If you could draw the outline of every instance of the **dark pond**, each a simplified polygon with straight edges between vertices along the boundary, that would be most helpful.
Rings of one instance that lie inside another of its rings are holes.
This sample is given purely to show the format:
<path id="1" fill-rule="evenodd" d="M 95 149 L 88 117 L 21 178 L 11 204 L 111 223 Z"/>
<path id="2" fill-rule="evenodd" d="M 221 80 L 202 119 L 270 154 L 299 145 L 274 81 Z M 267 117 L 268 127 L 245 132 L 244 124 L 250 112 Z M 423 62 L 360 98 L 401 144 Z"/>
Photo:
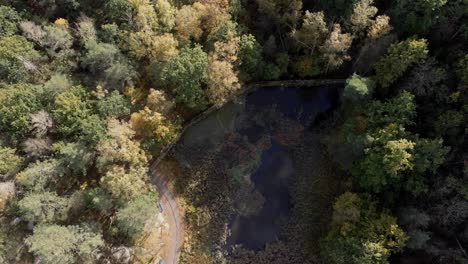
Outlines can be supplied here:
<path id="1" fill-rule="evenodd" d="M 305 88 L 270 88 L 260 89 L 248 95 L 241 102 L 230 103 L 198 124 L 187 131 L 181 142 L 185 145 L 202 145 L 206 150 L 226 143 L 226 135 L 233 134 L 246 139 L 251 148 L 257 149 L 257 157 L 247 159 L 247 163 L 231 169 L 237 172 L 237 176 L 248 191 L 238 199 L 243 208 L 251 207 L 255 209 L 241 210 L 232 216 L 229 225 L 231 232 L 227 240 L 227 246 L 240 244 L 249 249 L 256 250 L 262 249 L 266 244 L 277 240 L 282 225 L 287 222 L 291 209 L 289 189 L 289 180 L 295 176 L 290 147 L 301 143 L 300 135 L 302 131 L 313 128 L 321 115 L 334 108 L 338 102 L 338 86 L 325 86 Z M 179 155 L 179 160 L 187 166 L 191 166 L 192 157 Z"/>

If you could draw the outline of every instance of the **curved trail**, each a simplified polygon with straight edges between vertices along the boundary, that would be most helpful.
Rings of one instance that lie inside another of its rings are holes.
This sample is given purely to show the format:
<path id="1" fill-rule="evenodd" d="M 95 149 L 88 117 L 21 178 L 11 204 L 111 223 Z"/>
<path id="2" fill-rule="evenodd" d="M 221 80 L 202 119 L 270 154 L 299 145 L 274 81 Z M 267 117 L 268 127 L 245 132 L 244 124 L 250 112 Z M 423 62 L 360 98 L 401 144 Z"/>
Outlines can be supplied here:
<path id="1" fill-rule="evenodd" d="M 184 223 L 182 209 L 178 204 L 176 198 L 173 194 L 168 186 L 166 178 L 156 172 L 156 168 L 159 164 L 167 155 L 187 129 L 200 121 L 220 107 L 216 106 L 212 106 L 188 122 L 182 129 L 178 139 L 161 151 L 157 158 L 152 164 L 149 172 L 152 182 L 156 185 L 160 198 L 160 202 L 163 208 L 163 213 L 170 224 L 169 231 L 170 236 L 165 257 L 162 262 L 165 264 L 178 264 L 180 253 L 184 238 Z M 295 80 L 273 81 L 253 83 L 247 85 L 238 93 L 231 96 L 227 101 L 231 101 L 238 97 L 251 92 L 259 88 L 280 87 L 286 87 L 293 86 L 297 87 L 326 85 L 337 84 L 341 84 L 345 83 L 345 79 L 323 79 L 321 80 Z"/>
<path id="2" fill-rule="evenodd" d="M 177 202 L 175 197 L 168 186 L 166 180 L 157 173 L 156 170 L 157 163 L 156 162 L 151 165 L 149 173 L 150 173 L 152 182 L 156 185 L 159 195 L 159 201 L 163 208 L 163 213 L 168 221 L 169 225 L 169 238 L 167 247 L 165 251 L 165 257 L 163 260 L 163 264 L 174 264 L 178 263 L 179 258 L 183 241 L 184 228 L 183 223 L 183 218 L 182 211 Z"/>

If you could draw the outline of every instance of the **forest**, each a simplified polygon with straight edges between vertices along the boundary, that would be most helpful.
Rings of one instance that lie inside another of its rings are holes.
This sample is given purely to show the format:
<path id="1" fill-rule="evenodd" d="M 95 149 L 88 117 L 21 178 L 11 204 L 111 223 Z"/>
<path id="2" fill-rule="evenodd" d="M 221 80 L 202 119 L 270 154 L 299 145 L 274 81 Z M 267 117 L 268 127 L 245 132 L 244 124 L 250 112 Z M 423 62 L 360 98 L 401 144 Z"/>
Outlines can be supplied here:
<path id="1" fill-rule="evenodd" d="M 207 218 L 225 217 L 230 195 L 242 195 L 227 185 L 213 191 L 219 204 L 214 203 L 208 187 L 193 188 L 224 180 L 197 174 L 198 178 L 174 180 L 183 200 L 188 230 L 179 263 L 279 263 L 304 264 L 309 263 L 340 264 L 429 263 L 452 264 L 468 262 L 468 147 L 465 140 L 468 108 L 468 0 L 58 0 L 57 0 L 0 0 L 0 263 L 39 263 L 50 264 L 95 263 L 162 263 L 160 249 L 167 239 L 167 224 L 158 205 L 161 197 L 152 181 L 150 164 L 180 139 L 185 125 L 208 109 L 218 109 L 243 92 L 249 84 L 269 81 L 337 79 L 346 80 L 341 90 L 339 107 L 329 114 L 321 139 L 327 174 L 339 175 L 339 184 L 330 204 L 325 203 L 319 232 L 294 231 L 303 243 L 299 248 L 282 241 L 257 252 L 239 247 L 229 254 L 210 244 L 223 226 L 199 224 Z M 307 222 L 315 197 L 307 189 L 311 183 L 305 179 L 295 183 L 294 209 L 301 217 L 296 221 Z M 234 138 L 240 148 L 222 147 L 234 155 L 222 158 L 234 162 L 253 148 L 238 138 Z M 210 171 L 221 166 L 211 157 L 197 161 L 202 169 Z M 297 146 L 301 161 L 309 163 L 305 141 Z M 295 132 L 281 124 L 277 126 L 286 134 Z M 203 217 L 197 205 L 206 205 Z M 256 152 L 249 162 L 259 159 Z M 241 170 L 249 171 L 251 164 Z"/>

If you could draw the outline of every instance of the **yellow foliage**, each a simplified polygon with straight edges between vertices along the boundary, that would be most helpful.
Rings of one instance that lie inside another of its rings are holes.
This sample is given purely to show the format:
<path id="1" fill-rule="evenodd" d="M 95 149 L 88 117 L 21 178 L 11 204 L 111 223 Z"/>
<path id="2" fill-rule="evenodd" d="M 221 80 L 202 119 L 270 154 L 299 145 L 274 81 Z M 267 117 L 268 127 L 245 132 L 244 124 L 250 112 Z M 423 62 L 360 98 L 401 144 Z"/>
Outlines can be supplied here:
<path id="1" fill-rule="evenodd" d="M 219 41 L 214 43 L 214 50 L 210 55 L 214 61 L 215 60 L 226 61 L 232 64 L 236 64 L 238 63 L 238 59 L 239 47 L 240 37 L 234 37 L 231 32 L 230 34 L 229 32 L 228 41 L 224 42 L 219 42 Z"/>
<path id="2" fill-rule="evenodd" d="M 54 23 L 57 27 L 61 27 L 68 28 L 69 24 L 67 20 L 63 18 L 59 18 L 57 19 L 56 19 Z"/>
<path id="3" fill-rule="evenodd" d="M 171 33 L 167 33 L 162 35 L 154 37 L 152 40 L 148 54 L 151 59 L 163 61 L 167 61 L 176 56 L 178 52 L 177 48 L 178 44 L 177 40 L 176 40 Z"/>
<path id="4" fill-rule="evenodd" d="M 235 72 L 234 73 L 233 65 L 226 61 L 210 60 L 209 70 L 208 95 L 210 102 L 216 105 L 220 106 L 225 103 L 228 98 L 241 88 L 239 81 Z"/>
<path id="5" fill-rule="evenodd" d="M 131 117 L 130 122 L 134 130 L 141 136 L 155 139 L 159 143 L 165 145 L 170 143 L 177 138 L 177 128 L 160 113 L 153 111 L 147 107 L 138 112 L 132 114 Z"/>
<path id="6" fill-rule="evenodd" d="M 195 40 L 199 39 L 203 32 L 202 28 L 201 19 L 201 14 L 200 10 L 203 10 L 203 5 L 197 2 L 191 6 L 185 5 L 177 11 L 175 22 L 176 26 L 175 27 L 179 38 L 183 40 L 188 40 L 193 37 Z"/>
<path id="7" fill-rule="evenodd" d="M 145 92 L 141 89 L 136 88 L 132 87 L 126 87 L 124 90 L 124 95 L 130 98 L 130 100 L 132 104 L 136 104 L 144 99 L 146 96 Z"/>
<path id="8" fill-rule="evenodd" d="M 97 149 L 99 156 L 97 160 L 99 170 L 105 169 L 109 165 L 119 163 L 126 163 L 133 167 L 147 167 L 148 159 L 145 152 L 140 147 L 140 143 L 134 140 L 135 131 L 131 129 L 128 123 L 113 119 L 109 119 L 108 124 L 107 133 L 108 137 L 99 143 Z"/>
<path id="9" fill-rule="evenodd" d="M 178 52 L 177 48 L 178 42 L 171 33 L 166 33 L 162 35 L 157 36 L 148 31 L 140 31 L 136 32 L 133 32 L 128 35 L 127 42 L 127 48 L 130 54 L 131 55 L 138 59 L 146 58 L 152 60 L 167 61 L 176 56 Z"/>

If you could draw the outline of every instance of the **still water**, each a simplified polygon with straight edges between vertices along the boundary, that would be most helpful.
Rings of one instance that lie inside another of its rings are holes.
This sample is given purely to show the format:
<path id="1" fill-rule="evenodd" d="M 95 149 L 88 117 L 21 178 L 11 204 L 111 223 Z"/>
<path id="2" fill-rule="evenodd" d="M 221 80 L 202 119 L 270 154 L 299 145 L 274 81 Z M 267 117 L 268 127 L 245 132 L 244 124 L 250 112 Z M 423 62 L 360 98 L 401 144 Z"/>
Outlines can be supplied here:
<path id="1" fill-rule="evenodd" d="M 244 160 L 238 164 L 230 165 L 230 171 L 235 171 L 232 177 L 237 179 L 246 191 L 238 199 L 237 203 L 240 208 L 247 208 L 231 215 L 228 222 L 230 234 L 227 240 L 227 247 L 240 244 L 246 248 L 254 250 L 261 250 L 267 244 L 279 239 L 281 229 L 287 221 L 292 207 L 290 196 L 289 182 L 294 176 L 293 158 L 290 150 L 302 142 L 305 129 L 313 129 L 324 114 L 335 108 L 338 102 L 338 94 L 339 86 L 325 86 L 305 88 L 266 88 L 257 90 L 247 95 L 241 101 L 230 103 L 189 129 L 183 136 L 180 144 L 187 146 L 202 146 L 203 150 L 218 149 L 224 144 L 233 144 L 226 138 L 233 138 L 226 135 L 233 135 L 244 140 L 239 149 L 248 149 L 255 153 L 247 158 L 240 158 L 235 160 Z M 188 155 L 180 154 L 179 161 L 187 166 L 191 166 L 195 159 Z M 234 152 L 232 156 L 242 155 Z"/>

